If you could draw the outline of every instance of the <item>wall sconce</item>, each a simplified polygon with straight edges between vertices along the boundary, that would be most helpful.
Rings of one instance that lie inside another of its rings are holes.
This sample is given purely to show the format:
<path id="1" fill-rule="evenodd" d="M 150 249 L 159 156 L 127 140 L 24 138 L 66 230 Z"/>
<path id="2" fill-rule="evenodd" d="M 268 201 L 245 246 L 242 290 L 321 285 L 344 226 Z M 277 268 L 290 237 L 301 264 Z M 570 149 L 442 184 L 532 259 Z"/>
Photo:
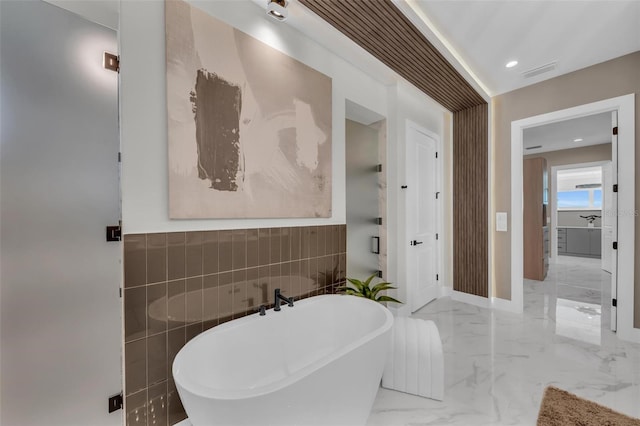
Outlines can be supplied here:
<path id="1" fill-rule="evenodd" d="M 274 19 L 281 21 L 285 21 L 288 17 L 288 11 L 286 8 L 288 4 L 288 0 L 268 0 L 267 10 L 267 14 Z"/>

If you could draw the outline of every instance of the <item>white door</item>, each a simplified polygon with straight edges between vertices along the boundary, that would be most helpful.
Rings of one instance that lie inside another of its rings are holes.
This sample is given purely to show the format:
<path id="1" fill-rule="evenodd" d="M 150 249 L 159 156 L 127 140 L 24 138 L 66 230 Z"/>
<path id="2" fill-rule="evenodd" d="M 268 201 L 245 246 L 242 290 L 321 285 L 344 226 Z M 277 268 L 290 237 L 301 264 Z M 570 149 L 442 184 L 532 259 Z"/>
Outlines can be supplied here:
<path id="1" fill-rule="evenodd" d="M 406 169 L 407 195 L 406 199 L 407 207 L 407 274 L 411 311 L 414 312 L 438 296 L 440 291 L 437 279 L 439 262 L 438 255 L 438 216 L 437 212 L 438 194 L 438 166 L 437 151 L 438 143 L 435 136 L 410 124 L 407 129 L 407 165 Z"/>
<path id="2" fill-rule="evenodd" d="M 613 220 L 611 216 L 612 208 L 612 197 L 613 193 L 612 188 L 612 167 L 610 162 L 602 166 L 602 216 L 602 227 L 601 268 L 608 273 L 612 273 L 612 255 L 613 233 L 612 224 Z"/>
<path id="3" fill-rule="evenodd" d="M 122 409 L 108 414 L 108 398 L 122 391 L 121 353 L 122 333 L 120 288 L 121 276 L 121 242 L 106 242 L 106 226 L 119 224 L 118 126 L 118 75 L 102 68 L 103 51 L 117 52 L 117 37 L 114 31 L 45 2 L 0 1 L 1 16 L 0 87 L 1 98 L 0 209 L 2 334 L 0 347 L 2 360 L 2 425 L 83 425 L 102 426 L 123 424 Z"/>
<path id="4" fill-rule="evenodd" d="M 612 241 L 609 246 L 603 248 L 603 255 L 607 250 L 611 255 L 611 295 L 612 299 L 611 306 L 611 331 L 617 331 L 617 310 L 612 301 L 617 299 L 617 250 L 612 250 L 613 242 L 617 242 L 618 208 L 618 193 L 612 191 L 613 185 L 617 186 L 618 182 L 618 145 L 617 128 L 618 124 L 617 111 L 612 111 L 612 154 L 611 169 L 610 196 L 610 211 L 604 211 L 603 218 L 608 216 L 610 220 L 609 222 L 611 237 Z"/>

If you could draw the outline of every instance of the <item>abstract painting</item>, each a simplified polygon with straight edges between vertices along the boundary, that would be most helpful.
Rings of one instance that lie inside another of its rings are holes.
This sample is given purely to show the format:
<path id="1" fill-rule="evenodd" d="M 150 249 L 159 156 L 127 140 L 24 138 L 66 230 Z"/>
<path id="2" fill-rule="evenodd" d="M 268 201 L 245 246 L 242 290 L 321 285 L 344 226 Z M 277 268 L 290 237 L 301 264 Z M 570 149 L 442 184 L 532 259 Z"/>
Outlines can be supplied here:
<path id="1" fill-rule="evenodd" d="M 168 142 L 169 202 L 170 217 L 174 219 L 219 218 L 264 218 L 331 217 L 332 165 L 331 161 L 332 119 L 332 80 L 325 75 L 181 0 L 169 0 L 165 4 Z"/>

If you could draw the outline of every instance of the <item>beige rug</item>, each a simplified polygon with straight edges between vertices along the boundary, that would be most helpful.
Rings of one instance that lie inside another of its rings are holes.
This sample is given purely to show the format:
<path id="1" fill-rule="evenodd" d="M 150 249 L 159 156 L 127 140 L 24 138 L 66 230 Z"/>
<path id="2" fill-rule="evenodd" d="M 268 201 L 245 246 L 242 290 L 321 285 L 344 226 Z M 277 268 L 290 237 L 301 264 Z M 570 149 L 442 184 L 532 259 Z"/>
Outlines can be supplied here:
<path id="1" fill-rule="evenodd" d="M 545 391 L 538 415 L 537 426 L 640 426 L 640 419 L 635 419 L 614 411 L 608 408 L 590 401 L 586 400 L 566 391 L 550 386 Z"/>

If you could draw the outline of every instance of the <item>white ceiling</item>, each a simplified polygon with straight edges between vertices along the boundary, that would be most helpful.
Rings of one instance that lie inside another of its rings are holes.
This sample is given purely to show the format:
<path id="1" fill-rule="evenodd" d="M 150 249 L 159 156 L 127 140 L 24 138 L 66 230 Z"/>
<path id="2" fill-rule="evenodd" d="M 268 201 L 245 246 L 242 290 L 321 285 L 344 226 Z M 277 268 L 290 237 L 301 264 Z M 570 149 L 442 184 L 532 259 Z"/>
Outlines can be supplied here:
<path id="1" fill-rule="evenodd" d="M 579 189 L 577 185 L 589 185 L 602 184 L 602 166 L 597 166 L 595 167 L 588 167 L 562 170 L 558 170 L 557 175 L 557 190 L 562 191 L 569 191 Z"/>
<path id="2" fill-rule="evenodd" d="M 89 20 L 117 31 L 119 24 L 119 0 L 43 0 L 81 16 Z"/>
<path id="3" fill-rule="evenodd" d="M 483 95 L 493 96 L 569 72 L 640 50 L 640 0 L 392 0 L 441 52 L 464 77 Z M 290 19 L 286 24 L 305 34 L 365 71 L 372 71 L 387 84 L 398 79 L 392 71 L 294 0 L 290 0 Z M 45 0 L 106 26 L 117 29 L 119 0 Z M 555 70 L 531 78 L 523 78 L 522 72 L 554 61 L 559 62 Z M 516 67 L 508 69 L 503 66 L 512 58 L 520 61 Z M 266 7 L 267 0 L 251 0 L 262 8 Z"/>
<path id="4" fill-rule="evenodd" d="M 606 112 L 589 116 L 577 118 L 525 129 L 523 133 L 523 139 L 524 155 L 537 154 L 537 153 L 582 147 L 586 146 L 602 144 L 611 142 L 612 127 L 611 112 Z M 526 149 L 537 146 L 541 146 L 541 148 L 531 149 Z M 579 142 L 574 142 L 575 139 L 584 139 Z"/>
<path id="5" fill-rule="evenodd" d="M 640 50 L 640 0 L 564 0 L 529 1 L 524 0 L 402 0 L 426 15 L 434 27 L 448 42 L 493 96 Z M 536 68 L 557 60 L 557 66 L 554 70 L 529 78 L 523 77 L 522 72 Z M 520 61 L 516 67 L 507 70 L 504 64 L 513 59 Z"/>

